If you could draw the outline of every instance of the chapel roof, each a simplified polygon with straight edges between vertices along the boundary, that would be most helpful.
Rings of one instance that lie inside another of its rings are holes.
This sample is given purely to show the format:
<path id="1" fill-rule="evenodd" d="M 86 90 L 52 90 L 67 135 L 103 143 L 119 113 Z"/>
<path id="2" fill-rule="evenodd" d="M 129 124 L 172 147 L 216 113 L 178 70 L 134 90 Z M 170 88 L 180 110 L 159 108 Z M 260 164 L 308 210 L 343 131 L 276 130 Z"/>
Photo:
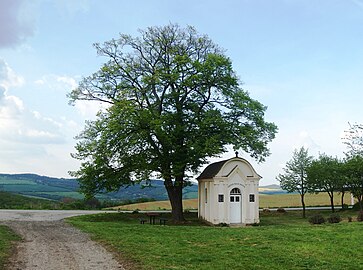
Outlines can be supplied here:
<path id="1" fill-rule="evenodd" d="M 197 180 L 204 179 L 210 179 L 214 177 L 220 170 L 227 161 L 229 161 L 229 159 L 227 160 L 225 160 L 213 163 L 207 166 L 200 175 L 196 178 Z"/>
<path id="2" fill-rule="evenodd" d="M 253 168 L 248 161 L 244 159 L 237 156 L 226 160 L 223 160 L 218 162 L 212 163 L 206 167 L 200 175 L 196 178 L 197 180 L 206 179 L 210 179 L 214 178 L 226 163 L 233 160 L 237 160 L 236 159 L 248 164 L 251 168 L 256 174 L 258 176 L 261 178 L 261 176 L 255 172 Z"/>

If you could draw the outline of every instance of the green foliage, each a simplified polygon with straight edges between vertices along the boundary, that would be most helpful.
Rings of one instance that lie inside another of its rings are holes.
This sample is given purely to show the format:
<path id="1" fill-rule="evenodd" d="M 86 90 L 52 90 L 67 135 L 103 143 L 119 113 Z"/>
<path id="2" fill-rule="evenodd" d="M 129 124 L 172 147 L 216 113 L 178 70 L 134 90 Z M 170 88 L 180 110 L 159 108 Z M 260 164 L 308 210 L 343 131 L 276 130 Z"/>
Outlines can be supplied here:
<path id="1" fill-rule="evenodd" d="M 312 161 L 311 165 L 307 169 L 307 179 L 310 186 L 316 191 L 320 191 L 327 192 L 330 198 L 332 211 L 334 212 L 334 192 L 340 191 L 345 184 L 346 183 L 344 175 L 345 169 L 344 162 L 335 157 L 331 157 L 324 154 L 320 155 L 318 159 Z"/>
<path id="2" fill-rule="evenodd" d="M 292 211 L 283 215 L 273 212 L 262 214 L 260 226 L 254 227 L 235 228 L 212 226 L 201 226 L 196 214 L 185 217 L 191 222 L 180 226 L 173 226 L 168 222 L 167 226 L 140 224 L 139 219 L 143 215 L 112 214 L 72 218 L 70 222 L 80 228 L 92 234 L 93 238 L 107 244 L 114 250 L 132 262 L 135 269 L 257 269 L 360 269 L 363 265 L 361 257 L 362 251 L 361 245 L 362 227 L 358 222 L 343 222 L 337 226 L 312 226 L 301 218 L 301 212 Z M 325 215 L 330 213 L 321 212 Z M 169 219 L 170 215 L 164 216 Z M 193 224 L 197 226 L 187 226 Z"/>
<path id="3" fill-rule="evenodd" d="M 277 179 L 280 183 L 281 188 L 289 192 L 298 192 L 301 197 L 301 202 L 303 209 L 303 217 L 305 217 L 305 204 L 304 197 L 307 192 L 311 191 L 311 187 L 307 182 L 307 174 L 306 170 L 310 165 L 314 157 L 308 155 L 308 149 L 301 147 L 299 150 L 295 149 L 293 155 L 292 159 L 286 163 L 284 170 L 284 174 L 279 174 Z"/>
<path id="4" fill-rule="evenodd" d="M 357 155 L 350 157 L 346 160 L 345 165 L 346 185 L 348 189 L 353 195 L 354 197 L 358 199 L 358 205 L 360 210 L 363 211 L 363 157 L 358 155 Z"/>
<path id="5" fill-rule="evenodd" d="M 84 210 L 97 209 L 101 209 L 118 205 L 120 205 L 120 203 L 116 201 L 100 201 L 94 198 L 87 200 L 78 200 L 71 198 L 64 198 L 61 202 L 29 197 L 5 192 L 0 192 L 0 209 L 34 209 L 41 210 L 48 209 L 55 210 L 53 209 L 74 210 L 78 210 L 82 209 Z"/>
<path id="6" fill-rule="evenodd" d="M 284 170 L 284 174 L 279 174 L 277 178 L 280 183 L 281 188 L 289 192 L 297 192 L 303 195 L 309 191 L 309 187 L 306 182 L 306 170 L 310 165 L 314 157 L 308 155 L 308 149 L 301 147 L 299 150 L 295 149 L 293 155 L 292 159 L 286 163 Z"/>
<path id="7" fill-rule="evenodd" d="M 312 224 L 321 224 L 325 223 L 326 220 L 325 219 L 321 214 L 317 214 L 312 216 L 309 218 L 309 223 Z"/>
<path id="8" fill-rule="evenodd" d="M 337 223 L 341 222 L 342 219 L 340 215 L 336 213 L 334 213 L 330 215 L 327 219 L 328 222 L 331 223 Z"/>
<path id="9" fill-rule="evenodd" d="M 155 174 L 165 180 L 165 185 L 174 210 L 177 205 L 181 215 L 182 190 L 188 179 L 188 174 L 197 171 L 200 166 L 206 163 L 207 158 L 219 155 L 226 151 L 226 145 L 232 145 L 237 149 L 242 149 L 261 162 L 270 153 L 266 145 L 274 138 L 277 128 L 273 123 L 264 122 L 265 106 L 250 97 L 248 93 L 240 87 L 238 78 L 232 67 L 232 62 L 217 45 L 212 42 L 207 36 L 198 34 L 193 27 L 182 28 L 171 24 L 163 27 L 152 27 L 140 32 L 141 36 L 135 38 L 128 35 L 120 35 L 119 39 L 95 45 L 99 55 L 107 57 L 108 61 L 99 71 L 84 79 L 69 95 L 71 102 L 79 100 L 95 100 L 107 103 L 109 107 L 98 115 L 98 119 L 87 124 L 84 131 L 79 135 L 74 157 L 82 162 L 79 170 L 71 173 L 80 180 L 82 191 L 91 196 L 100 191 L 117 191 L 121 186 L 130 185 L 133 180 L 144 180 Z"/>
<path id="10" fill-rule="evenodd" d="M 33 198 L 28 197 L 20 195 L 8 193 L 9 192 L 0 192 L 0 209 L 56 209 L 59 204 L 59 203 L 52 201 L 43 199 Z"/>

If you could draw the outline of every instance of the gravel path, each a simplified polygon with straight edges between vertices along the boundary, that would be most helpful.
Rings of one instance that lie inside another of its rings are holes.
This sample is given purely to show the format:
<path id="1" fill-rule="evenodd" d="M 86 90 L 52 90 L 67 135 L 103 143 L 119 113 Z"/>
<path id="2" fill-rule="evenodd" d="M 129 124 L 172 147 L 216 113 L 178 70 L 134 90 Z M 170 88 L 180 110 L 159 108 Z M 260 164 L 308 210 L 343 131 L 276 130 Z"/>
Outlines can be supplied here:
<path id="1" fill-rule="evenodd" d="M 107 252 L 104 248 L 90 239 L 88 235 L 73 227 L 65 223 L 61 218 L 68 215 L 75 215 L 75 213 L 65 213 L 60 210 L 58 214 L 52 211 L 48 214 L 42 211 L 20 211 L 16 212 L 12 211 L 5 212 L 0 210 L 0 223 L 10 227 L 19 235 L 23 238 L 12 257 L 11 258 L 7 270 L 79 270 L 109 270 L 124 269 L 113 257 L 111 253 Z M 43 216 L 42 221 L 38 220 Z"/>

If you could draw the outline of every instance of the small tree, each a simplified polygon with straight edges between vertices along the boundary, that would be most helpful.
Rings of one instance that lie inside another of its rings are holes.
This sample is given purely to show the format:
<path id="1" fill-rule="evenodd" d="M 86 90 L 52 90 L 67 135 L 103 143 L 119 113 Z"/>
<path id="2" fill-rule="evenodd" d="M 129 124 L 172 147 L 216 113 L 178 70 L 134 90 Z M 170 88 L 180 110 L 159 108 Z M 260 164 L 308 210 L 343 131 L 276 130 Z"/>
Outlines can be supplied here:
<path id="1" fill-rule="evenodd" d="M 360 210 L 361 211 L 363 211 L 363 157 L 358 155 L 357 155 L 347 159 L 344 166 L 345 166 L 345 172 L 347 179 L 347 183 L 346 181 L 347 188 L 359 202 Z"/>
<path id="2" fill-rule="evenodd" d="M 310 191 L 310 189 L 307 183 L 306 178 L 307 177 L 306 170 L 310 165 L 314 157 L 308 155 L 308 149 L 301 147 L 299 150 L 295 149 L 293 155 L 292 159 L 286 163 L 284 170 L 284 174 L 280 174 L 277 176 L 277 180 L 280 181 L 281 188 L 289 192 L 297 192 L 300 194 L 302 207 L 303 207 L 303 218 L 307 217 L 306 216 L 305 209 L 305 203 L 304 198 L 306 193 Z"/>
<path id="3" fill-rule="evenodd" d="M 319 156 L 318 160 L 313 160 L 311 164 L 307 169 L 307 179 L 310 186 L 316 191 L 327 192 L 330 198 L 330 201 L 332 212 L 335 212 L 334 203 L 334 192 L 339 191 L 343 180 L 344 182 L 343 162 L 336 158 L 328 156 L 324 154 Z"/>

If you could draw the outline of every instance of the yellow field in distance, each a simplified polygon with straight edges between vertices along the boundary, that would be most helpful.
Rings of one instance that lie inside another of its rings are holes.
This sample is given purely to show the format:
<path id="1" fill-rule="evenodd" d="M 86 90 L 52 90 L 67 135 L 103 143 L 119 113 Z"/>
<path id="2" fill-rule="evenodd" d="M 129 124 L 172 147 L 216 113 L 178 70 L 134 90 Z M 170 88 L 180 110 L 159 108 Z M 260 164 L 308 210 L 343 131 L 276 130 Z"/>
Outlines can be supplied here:
<path id="1" fill-rule="evenodd" d="M 300 198 L 299 194 L 283 194 L 269 195 L 259 194 L 260 204 L 260 208 L 266 208 L 289 207 L 301 207 Z M 156 210 L 171 210 L 170 201 L 156 201 L 154 202 L 149 202 L 133 204 L 119 206 L 117 207 L 112 208 L 118 210 L 147 210 L 151 211 Z M 327 193 L 321 193 L 317 194 L 306 194 L 305 199 L 306 206 L 330 206 L 330 199 Z M 189 199 L 183 201 L 183 206 L 184 210 L 189 209 L 197 209 L 198 204 L 197 199 Z M 341 196 L 337 192 L 334 196 L 334 204 L 340 206 L 341 204 Z M 350 194 L 346 194 L 344 198 L 344 203 L 350 206 L 351 202 Z"/>

